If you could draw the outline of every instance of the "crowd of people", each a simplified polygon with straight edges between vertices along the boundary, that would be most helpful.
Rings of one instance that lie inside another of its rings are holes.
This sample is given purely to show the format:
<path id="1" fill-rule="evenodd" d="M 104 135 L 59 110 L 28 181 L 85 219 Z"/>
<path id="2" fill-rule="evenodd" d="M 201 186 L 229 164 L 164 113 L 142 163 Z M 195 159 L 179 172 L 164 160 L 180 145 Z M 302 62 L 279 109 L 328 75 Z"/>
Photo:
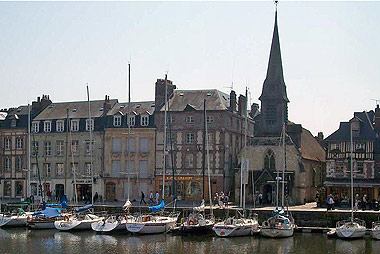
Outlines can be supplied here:
<path id="1" fill-rule="evenodd" d="M 369 200 L 368 196 L 365 193 L 364 195 L 360 197 L 360 195 L 356 193 L 354 201 L 354 210 L 356 211 L 360 209 L 363 210 L 371 209 L 372 210 L 379 210 L 379 204 L 377 200 L 375 199 Z M 336 208 L 334 207 L 350 208 L 351 200 L 345 195 L 340 199 L 335 196 L 331 194 L 329 194 L 326 200 L 327 210 L 333 210 Z M 316 195 L 316 199 L 317 205 L 320 201 L 319 194 Z"/>

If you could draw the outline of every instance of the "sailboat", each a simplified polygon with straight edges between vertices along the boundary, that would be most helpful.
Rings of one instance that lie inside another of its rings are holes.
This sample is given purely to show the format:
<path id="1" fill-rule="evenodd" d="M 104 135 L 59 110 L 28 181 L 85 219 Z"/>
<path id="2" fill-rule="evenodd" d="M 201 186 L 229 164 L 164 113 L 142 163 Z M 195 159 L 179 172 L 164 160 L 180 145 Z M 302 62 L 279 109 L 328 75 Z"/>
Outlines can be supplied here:
<path id="1" fill-rule="evenodd" d="M 352 129 L 352 125 L 351 123 L 350 130 L 350 143 L 351 155 L 350 153 L 351 161 L 350 165 L 351 181 L 351 216 L 349 220 L 339 221 L 336 223 L 336 227 L 335 232 L 338 237 L 344 239 L 361 238 L 365 235 L 366 231 L 366 225 L 364 221 L 357 218 L 354 218 L 353 211 L 354 196 L 353 195 L 353 144 Z M 375 235 L 377 235 L 375 229 L 374 234 Z"/>
<path id="2" fill-rule="evenodd" d="M 277 194 L 276 203 L 276 207 L 273 212 L 273 216 L 263 222 L 260 232 L 263 236 L 274 238 L 287 237 L 292 236 L 296 227 L 294 220 L 290 214 L 285 214 L 284 207 L 284 197 L 285 187 L 284 189 L 285 180 L 284 176 L 285 176 L 286 161 L 285 154 L 285 137 L 286 133 L 285 128 L 285 121 L 283 125 L 282 138 L 283 160 L 283 164 L 282 178 L 279 177 L 279 171 L 277 171 L 276 183 L 277 187 L 276 190 Z M 281 208 L 280 211 L 278 205 L 279 187 L 279 180 L 282 179 L 282 201 Z"/>
<path id="3" fill-rule="evenodd" d="M 142 214 L 135 216 L 131 219 L 127 220 L 126 225 L 127 230 L 132 233 L 145 234 L 149 234 L 164 233 L 176 225 L 179 213 L 173 212 L 168 215 L 163 215 L 162 213 L 165 207 L 164 197 L 165 197 L 165 170 L 166 161 L 165 163 L 166 141 L 167 110 L 167 73 L 165 76 L 165 102 L 164 106 L 165 110 L 164 127 L 164 135 L 163 158 L 163 180 L 162 197 L 161 201 L 159 205 L 149 207 L 151 214 Z"/>
<path id="4" fill-rule="evenodd" d="M 243 205 L 243 213 L 237 212 L 237 216 L 227 218 L 223 221 L 215 224 L 213 230 L 217 236 L 222 237 L 239 236 L 243 236 L 250 235 L 259 231 L 259 227 L 258 218 L 257 214 L 255 214 L 249 218 L 245 218 L 245 193 L 244 184 L 242 180 L 241 190 L 244 191 L 242 197 L 243 197 L 242 201 Z M 243 175 L 243 170 L 248 170 L 248 160 L 247 162 L 242 154 L 242 159 L 241 166 L 242 164 L 241 172 L 242 177 Z M 248 123 L 247 110 L 245 112 L 245 150 L 246 152 L 247 136 L 247 127 Z M 248 91 L 246 88 L 246 103 L 248 98 Z M 243 180 L 243 177 L 240 178 Z"/>
<path id="5" fill-rule="evenodd" d="M 207 134 L 208 132 L 206 118 L 207 120 L 206 113 L 206 99 L 204 99 L 204 139 L 203 137 L 204 143 L 204 154 L 206 155 L 207 166 L 208 174 L 208 188 L 210 204 L 210 218 L 206 217 L 205 212 L 205 201 L 203 198 L 200 206 L 192 208 L 194 209 L 179 227 L 180 232 L 185 233 L 199 233 L 197 234 L 207 233 L 211 231 L 215 223 L 215 219 L 213 213 L 211 193 L 211 176 L 210 171 L 209 150 Z M 205 181 L 205 177 L 203 173 L 203 182 Z M 205 150 L 207 151 L 207 154 L 205 154 Z M 204 194 L 204 187 L 203 192 Z"/>
<path id="6" fill-rule="evenodd" d="M 0 218 L 0 227 L 20 227 L 27 226 L 27 218 L 33 214 L 33 212 L 26 212 L 22 209 L 20 207 L 16 213 L 7 214 L 5 213 L 1 213 Z"/>
<path id="7" fill-rule="evenodd" d="M 378 240 L 380 240 L 380 221 L 375 221 L 377 222 L 372 222 L 371 235 L 372 238 Z"/>

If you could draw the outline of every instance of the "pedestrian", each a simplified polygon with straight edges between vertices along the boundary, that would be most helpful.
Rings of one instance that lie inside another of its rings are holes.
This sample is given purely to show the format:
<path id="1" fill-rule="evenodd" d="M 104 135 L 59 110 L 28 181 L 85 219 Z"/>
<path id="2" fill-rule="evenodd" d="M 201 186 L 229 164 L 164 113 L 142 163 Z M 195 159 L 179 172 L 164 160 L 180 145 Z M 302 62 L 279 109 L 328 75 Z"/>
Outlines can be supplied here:
<path id="1" fill-rule="evenodd" d="M 262 193 L 259 193 L 258 197 L 259 201 L 260 206 L 262 203 L 263 197 Z"/>
<path id="2" fill-rule="evenodd" d="M 320 195 L 318 191 L 316 191 L 315 198 L 315 200 L 317 207 L 320 207 Z"/>
<path id="3" fill-rule="evenodd" d="M 214 198 L 213 205 L 215 205 L 213 206 L 218 205 L 218 194 L 216 191 Z"/>
<path id="4" fill-rule="evenodd" d="M 229 196 L 227 195 L 225 195 L 224 199 L 224 203 L 225 207 L 228 207 Z"/>
<path id="5" fill-rule="evenodd" d="M 155 202 L 157 206 L 158 204 L 159 198 L 159 194 L 157 190 L 155 196 Z"/>
<path id="6" fill-rule="evenodd" d="M 222 190 L 220 193 L 218 203 L 219 201 L 219 207 L 223 208 L 224 204 L 223 206 L 224 196 L 224 194 Z"/>
<path id="7" fill-rule="evenodd" d="M 151 190 L 149 198 L 149 204 L 153 204 L 154 202 L 153 197 L 153 193 Z"/>
<path id="8" fill-rule="evenodd" d="M 98 193 L 96 192 L 94 196 L 94 203 L 97 202 L 97 201 L 99 197 Z"/>
<path id="9" fill-rule="evenodd" d="M 332 195 L 330 194 L 327 199 L 327 210 L 334 210 L 334 201 Z"/>
<path id="10" fill-rule="evenodd" d="M 141 191 L 141 195 L 140 206 L 143 202 L 145 205 L 147 204 L 145 200 L 145 195 L 143 191 Z"/>
<path id="11" fill-rule="evenodd" d="M 365 194 L 364 193 L 361 206 L 362 210 L 366 210 L 367 200 L 367 195 Z"/>

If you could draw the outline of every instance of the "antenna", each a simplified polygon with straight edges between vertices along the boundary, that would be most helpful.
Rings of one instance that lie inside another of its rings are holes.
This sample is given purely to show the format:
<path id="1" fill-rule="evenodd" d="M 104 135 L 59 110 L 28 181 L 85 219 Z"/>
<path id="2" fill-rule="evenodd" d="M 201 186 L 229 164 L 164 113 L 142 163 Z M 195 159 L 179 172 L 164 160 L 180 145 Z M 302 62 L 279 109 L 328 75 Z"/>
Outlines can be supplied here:
<path id="1" fill-rule="evenodd" d="M 234 71 L 235 63 L 235 59 L 234 57 L 232 69 L 231 80 L 231 85 L 229 86 L 225 86 L 225 88 L 229 88 L 231 92 L 233 90 L 234 80 Z"/>
<path id="2" fill-rule="evenodd" d="M 276 12 L 277 10 L 278 0 L 274 0 L 274 3 L 276 7 Z"/>
<path id="3" fill-rule="evenodd" d="M 376 105 L 377 108 L 379 105 L 380 99 L 372 99 L 370 100 L 375 101 Z"/>

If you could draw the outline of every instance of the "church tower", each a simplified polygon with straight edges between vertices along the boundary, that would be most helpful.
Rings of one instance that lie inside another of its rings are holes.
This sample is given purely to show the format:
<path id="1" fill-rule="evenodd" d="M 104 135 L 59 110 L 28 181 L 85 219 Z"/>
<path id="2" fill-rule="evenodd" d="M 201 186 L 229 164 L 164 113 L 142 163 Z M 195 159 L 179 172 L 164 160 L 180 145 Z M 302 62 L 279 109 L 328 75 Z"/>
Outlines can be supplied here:
<path id="1" fill-rule="evenodd" d="M 263 135 L 275 136 L 280 134 L 282 129 L 283 123 L 288 121 L 288 104 L 289 102 L 286 91 L 286 86 L 284 81 L 282 64 L 280 46 L 277 19 L 277 7 L 276 5 L 275 20 L 272 42 L 266 78 L 264 82 L 261 96 L 258 98 L 261 102 L 261 117 L 259 127 L 260 125 L 260 134 Z"/>

